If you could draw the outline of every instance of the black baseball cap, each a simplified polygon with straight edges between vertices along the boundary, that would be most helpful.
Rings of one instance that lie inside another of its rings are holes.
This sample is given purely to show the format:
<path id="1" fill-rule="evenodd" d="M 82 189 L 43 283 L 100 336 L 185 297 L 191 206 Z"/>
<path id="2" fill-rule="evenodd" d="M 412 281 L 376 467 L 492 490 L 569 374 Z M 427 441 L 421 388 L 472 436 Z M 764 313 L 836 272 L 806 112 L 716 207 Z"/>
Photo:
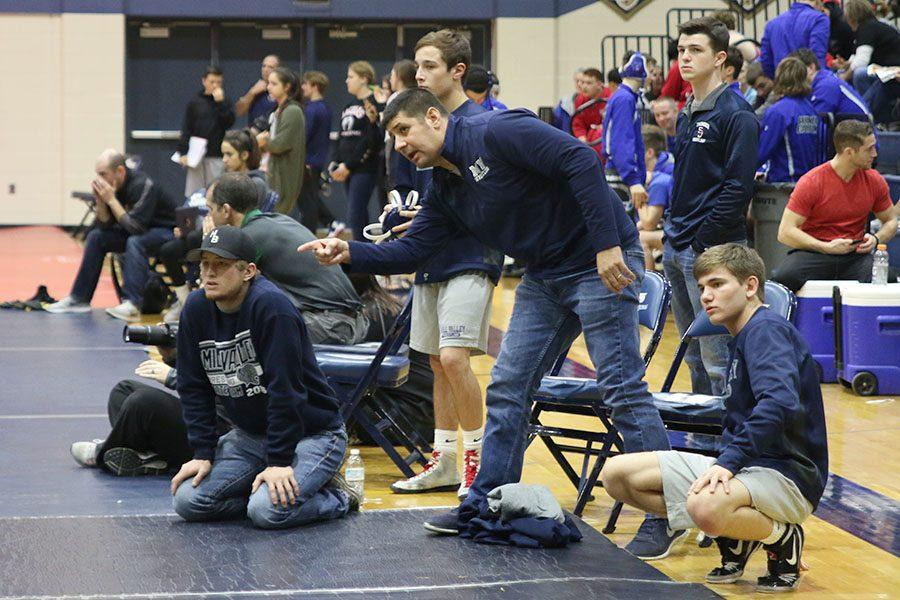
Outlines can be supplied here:
<path id="1" fill-rule="evenodd" d="M 199 261 L 203 252 L 208 252 L 223 258 L 233 260 L 241 260 L 255 263 L 257 254 L 256 248 L 251 238 L 244 233 L 241 229 L 230 225 L 225 225 L 214 229 L 203 238 L 201 247 L 191 250 L 187 255 L 187 260 L 194 262 Z"/>

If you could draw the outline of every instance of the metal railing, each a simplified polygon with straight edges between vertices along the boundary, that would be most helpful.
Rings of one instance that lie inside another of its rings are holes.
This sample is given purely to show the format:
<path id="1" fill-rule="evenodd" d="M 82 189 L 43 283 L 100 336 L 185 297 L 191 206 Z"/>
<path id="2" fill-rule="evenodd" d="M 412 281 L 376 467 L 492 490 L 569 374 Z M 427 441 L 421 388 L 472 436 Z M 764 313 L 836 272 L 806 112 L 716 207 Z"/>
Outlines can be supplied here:
<path id="1" fill-rule="evenodd" d="M 750 10 L 731 9 L 736 18 L 737 30 L 748 37 L 760 41 L 763 34 L 766 23 L 779 14 L 789 9 L 792 0 L 770 0 Z M 712 7 L 674 8 L 667 11 L 666 20 L 666 35 L 670 37 L 677 36 L 678 24 L 694 18 L 701 17 L 722 9 L 721 5 Z"/>
<path id="2" fill-rule="evenodd" d="M 644 56 L 656 58 L 663 71 L 663 76 L 667 74 L 668 67 L 667 52 L 668 38 L 663 35 L 606 35 L 601 42 L 601 53 L 600 62 L 604 75 L 613 68 L 621 68 L 622 60 L 627 50 L 640 51 Z"/>

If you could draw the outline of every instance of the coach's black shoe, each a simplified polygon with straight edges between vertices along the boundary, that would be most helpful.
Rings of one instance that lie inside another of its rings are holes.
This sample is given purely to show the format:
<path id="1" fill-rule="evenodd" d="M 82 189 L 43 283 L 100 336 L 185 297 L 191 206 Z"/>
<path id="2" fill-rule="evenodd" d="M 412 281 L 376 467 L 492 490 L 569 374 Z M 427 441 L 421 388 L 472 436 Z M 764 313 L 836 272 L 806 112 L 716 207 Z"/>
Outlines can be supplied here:
<path id="1" fill-rule="evenodd" d="M 739 580 L 751 555 L 762 545 L 760 541 L 748 541 L 736 540 L 724 537 L 714 539 L 721 553 L 721 566 L 713 569 L 706 575 L 706 581 L 710 583 L 732 583 Z"/>
<path id="2" fill-rule="evenodd" d="M 436 515 L 423 523 L 423 527 L 427 530 L 436 533 L 444 535 L 458 535 L 459 531 L 459 525 L 458 521 L 459 513 L 458 509 L 454 509 L 448 512 Z"/>
<path id="3" fill-rule="evenodd" d="M 169 465 L 159 455 L 151 453 L 142 453 L 130 448 L 119 447 L 106 450 L 103 454 L 102 461 L 104 466 L 115 475 L 122 476 L 160 475 L 167 471 Z"/>
<path id="4" fill-rule="evenodd" d="M 799 586 L 800 578 L 800 568 L 805 535 L 801 525 L 788 524 L 785 532 L 781 539 L 774 544 L 763 546 L 767 553 L 767 574 L 757 579 L 757 592 L 771 593 L 788 592 L 793 591 Z"/>

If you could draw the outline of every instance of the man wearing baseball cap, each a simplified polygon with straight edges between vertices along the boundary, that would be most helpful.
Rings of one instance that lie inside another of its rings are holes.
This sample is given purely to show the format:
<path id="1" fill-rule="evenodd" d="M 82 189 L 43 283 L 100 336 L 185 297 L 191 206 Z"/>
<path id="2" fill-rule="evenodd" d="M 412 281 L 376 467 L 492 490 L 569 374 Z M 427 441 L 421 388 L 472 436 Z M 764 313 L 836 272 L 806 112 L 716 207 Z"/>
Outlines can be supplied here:
<path id="1" fill-rule="evenodd" d="M 188 522 L 249 517 L 256 527 L 273 529 L 292 527 L 316 521 L 340 518 L 359 507 L 359 496 L 352 492 L 338 472 L 348 440 L 338 408 L 338 401 L 317 364 L 307 329 L 298 310 L 281 290 L 257 273 L 255 244 L 241 229 L 224 225 L 212 230 L 189 259 L 199 260 L 202 288 L 189 295 L 181 315 L 178 339 L 178 389 L 194 458 L 183 465 L 171 482 L 175 511 Z M 216 430 L 216 397 L 235 428 L 219 439 Z"/>

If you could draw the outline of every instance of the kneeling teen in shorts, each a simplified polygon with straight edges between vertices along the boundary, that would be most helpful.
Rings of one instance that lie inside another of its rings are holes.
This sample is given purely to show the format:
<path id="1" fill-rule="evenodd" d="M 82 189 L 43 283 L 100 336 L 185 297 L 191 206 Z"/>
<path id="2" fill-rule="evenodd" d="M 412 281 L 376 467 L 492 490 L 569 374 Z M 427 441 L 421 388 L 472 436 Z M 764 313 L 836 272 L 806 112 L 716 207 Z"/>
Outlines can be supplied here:
<path id="1" fill-rule="evenodd" d="M 732 335 L 730 364 L 724 400 L 725 412 L 720 455 L 716 458 L 674 451 L 621 455 L 608 460 L 602 474 L 604 485 L 612 497 L 652 513 L 666 515 L 673 530 L 695 526 L 716 539 L 722 558 L 722 564 L 705 577 L 712 584 L 738 581 L 751 554 L 762 544 L 768 555 L 767 575 L 758 578 L 757 591 L 777 592 L 794 590 L 799 582 L 804 533 L 801 524 L 815 508 L 823 492 L 828 472 L 826 431 L 820 386 L 809 350 L 792 324 L 763 305 L 765 265 L 755 251 L 739 245 L 728 244 L 710 248 L 695 262 L 694 273 L 701 289 L 701 300 L 711 322 L 725 326 Z"/>

